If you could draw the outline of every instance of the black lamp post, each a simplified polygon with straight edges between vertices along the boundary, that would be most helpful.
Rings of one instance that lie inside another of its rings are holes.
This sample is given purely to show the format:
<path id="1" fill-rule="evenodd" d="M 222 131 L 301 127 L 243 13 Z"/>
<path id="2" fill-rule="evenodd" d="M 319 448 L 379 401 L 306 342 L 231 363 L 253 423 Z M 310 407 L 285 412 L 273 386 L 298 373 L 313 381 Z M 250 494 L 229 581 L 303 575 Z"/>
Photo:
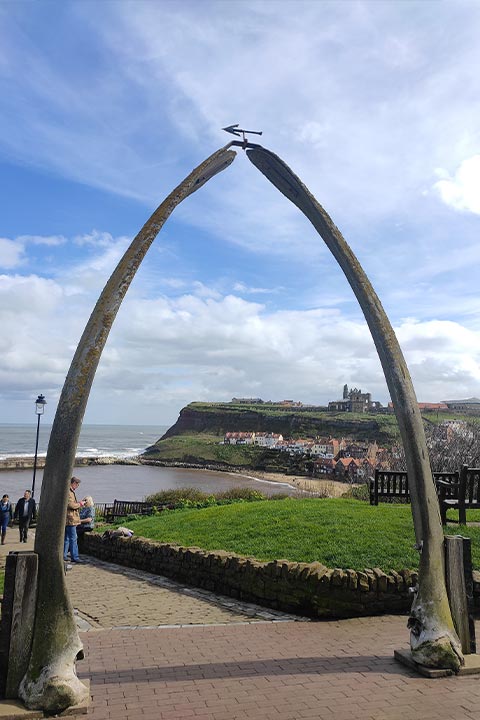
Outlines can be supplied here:
<path id="1" fill-rule="evenodd" d="M 34 496 L 37 461 L 37 457 L 39 437 L 40 417 L 44 412 L 46 401 L 44 396 L 41 393 L 37 398 L 35 405 L 35 412 L 37 415 L 37 424 L 36 441 L 34 461 L 33 475 L 32 488 L 32 499 Z"/>

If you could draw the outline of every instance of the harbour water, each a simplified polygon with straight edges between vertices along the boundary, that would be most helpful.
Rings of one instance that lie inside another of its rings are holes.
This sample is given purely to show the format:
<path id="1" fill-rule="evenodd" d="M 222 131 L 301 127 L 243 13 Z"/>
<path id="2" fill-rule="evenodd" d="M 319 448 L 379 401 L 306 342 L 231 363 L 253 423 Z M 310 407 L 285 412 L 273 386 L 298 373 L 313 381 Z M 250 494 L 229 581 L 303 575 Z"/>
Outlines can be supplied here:
<path id="1" fill-rule="evenodd" d="M 75 474 L 81 481 L 79 492 L 82 496 L 91 495 L 96 503 L 111 502 L 115 499 L 130 500 L 142 500 L 146 495 L 165 489 L 188 487 L 195 487 L 210 493 L 219 492 L 240 486 L 254 488 L 267 494 L 294 493 L 295 489 L 288 484 L 258 480 L 237 474 L 195 469 L 113 464 L 75 467 Z M 117 426 L 83 425 L 77 455 L 91 457 L 105 456 L 122 458 L 138 454 L 159 439 L 167 428 L 160 426 Z M 0 458 L 10 457 L 34 456 L 36 425 L 2 425 L 0 427 Z M 2 469 L 0 473 L 0 495 L 7 493 L 14 502 L 32 485 L 32 469 L 18 470 Z M 39 455 L 45 455 L 51 426 L 40 427 Z M 41 469 L 36 471 L 35 498 L 40 499 L 43 474 Z M 33 453 L 30 448 L 33 442 Z"/>

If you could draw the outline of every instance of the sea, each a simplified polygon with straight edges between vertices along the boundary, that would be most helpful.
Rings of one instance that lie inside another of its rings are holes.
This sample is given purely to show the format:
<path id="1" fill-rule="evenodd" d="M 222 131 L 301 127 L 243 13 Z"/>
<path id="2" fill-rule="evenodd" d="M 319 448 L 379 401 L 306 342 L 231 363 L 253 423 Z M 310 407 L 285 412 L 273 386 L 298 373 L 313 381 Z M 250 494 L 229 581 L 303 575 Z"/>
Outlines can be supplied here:
<path id="1" fill-rule="evenodd" d="M 287 483 L 270 482 L 228 472 L 178 468 L 113 464 L 75 467 L 75 475 L 82 481 L 79 491 L 82 496 L 91 495 L 95 503 L 111 503 L 114 499 L 125 500 L 142 500 L 148 495 L 165 489 L 195 487 L 209 493 L 221 492 L 236 487 L 247 487 L 256 489 L 270 495 L 281 493 L 296 494 L 295 488 Z M 122 459 L 138 455 L 158 440 L 167 430 L 168 426 L 112 425 L 83 424 L 77 449 L 77 457 L 110 457 Z M 9 457 L 34 457 L 37 424 L 0 424 L 0 461 Z M 33 469 L 12 470 L 0 468 L 0 496 L 6 492 L 14 502 L 23 495 L 24 490 L 32 487 Z M 40 423 L 38 457 L 45 457 L 52 425 Z M 43 470 L 37 468 L 35 480 L 35 499 L 40 499 Z"/>
<path id="2" fill-rule="evenodd" d="M 156 442 L 167 430 L 169 426 L 111 425 L 83 424 L 81 431 L 77 451 L 77 457 L 95 457 L 110 456 L 122 458 L 137 455 Z M 36 434 L 37 424 L 0 424 L 0 460 L 9 457 L 33 457 L 35 453 Z M 45 456 L 52 425 L 47 423 L 40 423 L 39 433 L 38 456 Z"/>

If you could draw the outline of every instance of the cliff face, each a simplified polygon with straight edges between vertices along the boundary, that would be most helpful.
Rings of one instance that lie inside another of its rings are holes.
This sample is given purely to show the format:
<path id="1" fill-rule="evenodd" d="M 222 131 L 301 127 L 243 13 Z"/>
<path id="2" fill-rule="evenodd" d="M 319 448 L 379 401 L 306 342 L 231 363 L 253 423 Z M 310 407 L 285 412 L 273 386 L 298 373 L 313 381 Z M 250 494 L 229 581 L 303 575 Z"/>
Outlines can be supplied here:
<path id="1" fill-rule="evenodd" d="M 222 436 L 229 431 L 245 431 L 281 433 L 284 437 L 319 436 L 349 437 L 361 441 L 367 440 L 376 441 L 381 444 L 391 444 L 396 425 L 394 418 L 367 416 L 357 419 L 347 415 L 333 415 L 329 413 L 313 413 L 308 411 L 294 410 L 273 412 L 262 408 L 256 409 L 216 404 L 211 405 L 194 403 L 182 409 L 176 423 L 162 436 L 161 440 L 183 434 L 208 433 Z"/>

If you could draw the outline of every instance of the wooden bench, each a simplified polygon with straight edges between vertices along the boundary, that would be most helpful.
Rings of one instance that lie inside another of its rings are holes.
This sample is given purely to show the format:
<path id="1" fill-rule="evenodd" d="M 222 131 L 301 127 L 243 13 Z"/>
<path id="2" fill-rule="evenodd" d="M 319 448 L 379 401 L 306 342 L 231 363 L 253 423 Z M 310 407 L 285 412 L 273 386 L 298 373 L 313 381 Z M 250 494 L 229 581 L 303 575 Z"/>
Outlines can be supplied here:
<path id="1" fill-rule="evenodd" d="M 105 521 L 110 523 L 115 521 L 118 518 L 123 518 L 132 515 L 151 515 L 153 512 L 153 506 L 151 503 L 138 501 L 124 501 L 115 499 L 112 506 L 105 506 Z"/>
<path id="2" fill-rule="evenodd" d="M 396 499 L 401 502 L 410 502 L 407 471 L 402 471 L 382 470 L 376 469 L 374 478 L 370 478 L 369 488 L 370 500 L 370 505 L 378 505 L 379 500 L 388 502 Z M 451 498 L 459 481 L 459 474 L 456 470 L 455 472 L 434 472 L 433 477 L 440 501 L 440 492 L 445 493 L 445 497 Z"/>
<path id="3" fill-rule="evenodd" d="M 397 497 L 400 501 L 406 502 L 410 502 L 408 487 L 408 479 L 406 471 L 399 471 L 383 470 L 375 469 L 374 478 L 370 478 L 369 484 L 370 504 L 377 506 L 380 500 L 387 499 L 387 501 Z"/>
<path id="4" fill-rule="evenodd" d="M 445 525 L 447 521 L 446 514 L 449 509 L 458 509 L 459 513 L 459 524 L 466 525 L 466 511 L 472 509 L 480 509 L 480 468 L 472 468 L 464 464 L 456 481 L 451 483 L 439 481 L 437 485 L 442 523 Z"/>

